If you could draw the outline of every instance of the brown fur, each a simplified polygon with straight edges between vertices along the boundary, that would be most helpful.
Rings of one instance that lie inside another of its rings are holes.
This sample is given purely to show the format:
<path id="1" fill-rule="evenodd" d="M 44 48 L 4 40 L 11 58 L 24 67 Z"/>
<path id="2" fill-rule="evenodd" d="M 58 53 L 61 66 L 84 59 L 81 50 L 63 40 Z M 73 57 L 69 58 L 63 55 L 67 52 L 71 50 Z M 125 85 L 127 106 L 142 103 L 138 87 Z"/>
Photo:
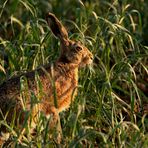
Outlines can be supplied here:
<path id="1" fill-rule="evenodd" d="M 77 92 L 78 78 L 78 68 L 86 65 L 91 63 L 93 57 L 91 52 L 84 46 L 77 42 L 73 41 L 68 38 L 68 34 L 65 28 L 55 16 L 54 14 L 48 13 L 46 17 L 47 22 L 51 30 L 55 36 L 59 38 L 61 45 L 61 54 L 58 60 L 52 65 L 46 65 L 35 70 L 12 78 L 6 81 L 0 85 L 0 108 L 4 116 L 5 116 L 8 111 L 7 119 L 10 123 L 16 111 L 17 116 L 20 116 L 20 121 L 18 122 L 23 122 L 24 116 L 24 111 L 28 111 L 32 109 L 33 119 L 39 112 L 43 112 L 47 116 L 51 114 L 55 116 L 60 112 L 68 108 L 70 104 Z M 31 98 L 32 92 L 37 98 L 38 103 L 32 107 Z M 24 85 L 26 85 L 25 90 L 21 89 L 21 85 L 20 80 L 23 77 L 28 82 L 23 82 Z M 41 85 L 41 91 L 39 88 L 36 81 L 37 77 Z M 55 99 L 57 100 L 57 104 L 55 103 Z M 22 98 L 26 98 L 23 101 Z"/>

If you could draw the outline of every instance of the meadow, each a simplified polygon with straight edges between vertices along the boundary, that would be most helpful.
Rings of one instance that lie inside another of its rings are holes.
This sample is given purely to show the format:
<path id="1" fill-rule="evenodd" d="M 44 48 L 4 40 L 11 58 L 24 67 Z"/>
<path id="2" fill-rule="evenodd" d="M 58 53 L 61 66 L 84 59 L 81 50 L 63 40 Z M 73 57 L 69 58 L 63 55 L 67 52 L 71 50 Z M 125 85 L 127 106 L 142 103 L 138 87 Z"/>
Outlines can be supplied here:
<path id="1" fill-rule="evenodd" d="M 45 20 L 45 13 L 52 12 L 61 20 L 68 30 L 71 39 L 80 40 L 94 54 L 93 66 L 79 70 L 79 89 L 78 94 L 71 106 L 70 109 L 60 113 L 60 117 L 63 136 L 61 144 L 57 143 L 54 137 L 50 139 L 49 129 L 47 128 L 48 120 L 43 116 L 40 117 L 40 121 L 37 127 L 37 134 L 32 136 L 27 128 L 27 121 L 23 125 L 27 132 L 20 144 L 18 140 L 21 130 L 13 124 L 8 125 L 5 119 L 0 121 L 0 126 L 5 125 L 9 130 L 11 138 L 3 147 L 35 147 L 39 148 L 58 147 L 90 147 L 104 147 L 108 148 L 112 147 L 127 148 L 148 148 L 148 57 L 148 2 L 145 0 L 63 0 L 60 1 L 56 0 L 0 0 L 0 83 L 7 79 L 24 72 L 30 71 L 41 65 L 54 62 L 57 58 L 59 54 L 59 42 L 52 34 Z M 54 130 L 52 134 L 54 135 Z"/>

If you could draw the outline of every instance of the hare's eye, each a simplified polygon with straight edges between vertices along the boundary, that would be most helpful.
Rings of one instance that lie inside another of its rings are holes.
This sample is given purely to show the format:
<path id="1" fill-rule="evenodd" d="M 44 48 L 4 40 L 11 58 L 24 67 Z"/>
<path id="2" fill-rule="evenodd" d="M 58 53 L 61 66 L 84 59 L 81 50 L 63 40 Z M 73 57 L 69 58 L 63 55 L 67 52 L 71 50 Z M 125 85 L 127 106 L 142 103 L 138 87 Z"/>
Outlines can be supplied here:
<path id="1" fill-rule="evenodd" d="M 82 47 L 78 46 L 77 45 L 75 49 L 77 50 L 75 51 L 81 51 L 82 49 Z"/>

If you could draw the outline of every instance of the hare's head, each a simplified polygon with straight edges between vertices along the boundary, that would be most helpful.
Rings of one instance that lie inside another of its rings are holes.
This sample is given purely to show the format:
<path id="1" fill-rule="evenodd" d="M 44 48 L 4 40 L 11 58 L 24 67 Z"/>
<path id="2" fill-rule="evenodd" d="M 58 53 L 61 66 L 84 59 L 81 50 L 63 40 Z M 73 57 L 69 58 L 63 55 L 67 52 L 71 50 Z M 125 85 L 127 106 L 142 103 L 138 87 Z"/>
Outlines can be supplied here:
<path id="1" fill-rule="evenodd" d="M 48 13 L 46 17 L 47 22 L 52 31 L 54 35 L 60 39 L 61 47 L 61 55 L 59 60 L 62 62 L 63 61 L 65 63 L 71 63 L 76 64 L 81 67 L 85 67 L 84 66 L 92 63 L 93 57 L 92 53 L 83 45 L 79 42 L 75 42 L 75 41 L 69 39 L 68 36 L 67 30 L 65 28 L 57 18 L 56 18 L 54 14 L 50 13 Z"/>

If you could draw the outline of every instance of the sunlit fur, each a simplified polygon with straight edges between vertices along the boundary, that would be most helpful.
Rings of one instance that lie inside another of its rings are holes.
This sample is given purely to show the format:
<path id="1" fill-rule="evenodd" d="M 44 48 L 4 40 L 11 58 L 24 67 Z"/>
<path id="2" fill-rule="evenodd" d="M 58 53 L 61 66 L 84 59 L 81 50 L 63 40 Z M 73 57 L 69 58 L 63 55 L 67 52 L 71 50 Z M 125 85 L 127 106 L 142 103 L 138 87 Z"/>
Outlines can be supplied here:
<path id="1" fill-rule="evenodd" d="M 9 112 L 7 115 L 7 121 L 11 122 L 15 112 L 17 118 L 19 116 L 19 123 L 23 122 L 25 115 L 26 111 L 31 111 L 34 122 L 36 122 L 36 118 L 39 112 L 43 112 L 47 117 L 51 114 L 56 117 L 58 113 L 68 108 L 71 102 L 74 98 L 77 93 L 78 79 L 78 69 L 92 63 L 93 54 L 83 45 L 78 42 L 73 41 L 68 38 L 68 34 L 65 28 L 55 16 L 54 14 L 48 13 L 46 17 L 47 22 L 51 30 L 55 36 L 59 38 L 61 46 L 61 52 L 60 56 L 57 60 L 53 65 L 46 65 L 35 70 L 12 78 L 4 82 L 0 87 L 0 107 L 4 117 L 8 111 Z M 32 105 L 34 101 L 36 105 Z M 20 83 L 20 79 L 23 80 Z M 40 88 L 38 84 L 41 84 Z"/>

